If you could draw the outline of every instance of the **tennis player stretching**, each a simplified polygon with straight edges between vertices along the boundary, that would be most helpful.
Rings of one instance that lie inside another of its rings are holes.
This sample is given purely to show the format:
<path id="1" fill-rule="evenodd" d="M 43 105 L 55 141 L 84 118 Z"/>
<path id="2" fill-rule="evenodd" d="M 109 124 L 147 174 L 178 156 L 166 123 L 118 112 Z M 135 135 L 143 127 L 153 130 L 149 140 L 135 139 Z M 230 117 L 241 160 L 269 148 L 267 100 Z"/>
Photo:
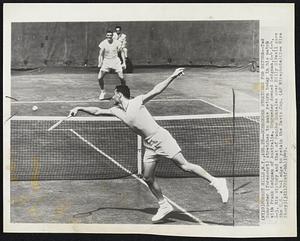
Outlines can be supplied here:
<path id="1" fill-rule="evenodd" d="M 132 131 L 144 138 L 145 153 L 144 155 L 143 162 L 144 166 L 143 177 L 149 188 L 154 195 L 158 199 L 159 208 L 156 214 L 151 218 L 154 223 L 164 218 L 167 214 L 173 211 L 173 207 L 164 197 L 155 177 L 155 170 L 159 156 L 164 156 L 170 159 L 183 170 L 189 172 L 193 173 L 208 180 L 212 186 L 214 186 L 221 197 L 224 203 L 228 201 L 228 190 L 225 178 L 217 178 L 211 175 L 200 166 L 187 161 L 183 155 L 179 146 L 176 141 L 167 130 L 159 126 L 152 116 L 148 111 L 144 105 L 146 103 L 164 91 L 173 80 L 183 74 L 184 68 L 177 68 L 170 77 L 156 85 L 151 91 L 146 94 L 130 99 L 130 91 L 127 85 L 120 85 L 115 88 L 113 99 L 115 106 L 109 109 L 103 109 L 96 107 L 77 107 L 71 110 L 70 115 L 75 116 L 78 111 L 83 111 L 93 115 L 111 115 L 115 116 L 125 123 Z"/>

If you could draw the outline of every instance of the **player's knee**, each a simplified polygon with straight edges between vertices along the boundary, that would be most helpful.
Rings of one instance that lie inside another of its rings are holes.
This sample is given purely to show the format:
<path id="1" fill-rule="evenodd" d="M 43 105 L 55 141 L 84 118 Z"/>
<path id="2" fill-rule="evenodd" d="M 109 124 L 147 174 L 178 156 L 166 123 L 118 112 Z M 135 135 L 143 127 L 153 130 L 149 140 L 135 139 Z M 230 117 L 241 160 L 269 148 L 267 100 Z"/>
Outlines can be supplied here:
<path id="1" fill-rule="evenodd" d="M 186 171 L 187 172 L 192 172 L 193 168 L 193 165 L 190 163 L 186 163 L 182 165 L 181 166 L 182 170 Z"/>
<path id="2" fill-rule="evenodd" d="M 154 178 L 149 176 L 144 176 L 143 179 L 148 185 L 152 185 L 154 182 Z"/>
<path id="3" fill-rule="evenodd" d="M 104 75 L 105 77 L 106 72 L 102 70 L 100 70 L 98 74 L 98 79 L 103 79 Z"/>

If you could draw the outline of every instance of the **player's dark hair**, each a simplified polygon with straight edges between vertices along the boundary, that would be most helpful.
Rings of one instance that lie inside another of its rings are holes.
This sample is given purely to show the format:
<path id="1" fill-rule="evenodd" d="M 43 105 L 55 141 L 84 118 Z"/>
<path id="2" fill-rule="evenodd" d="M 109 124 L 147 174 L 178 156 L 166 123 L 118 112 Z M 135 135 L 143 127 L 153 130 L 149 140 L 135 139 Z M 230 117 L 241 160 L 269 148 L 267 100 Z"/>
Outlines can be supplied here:
<path id="1" fill-rule="evenodd" d="M 112 30 L 108 29 L 106 32 L 106 34 L 109 33 L 113 33 Z"/>
<path id="2" fill-rule="evenodd" d="M 115 28 L 115 29 L 120 28 L 118 29 L 122 30 L 121 26 L 117 25 Z"/>
<path id="3" fill-rule="evenodd" d="M 124 96 L 125 97 L 129 99 L 130 97 L 130 90 L 128 86 L 126 85 L 119 85 L 115 87 L 115 90 L 118 92 L 122 93 Z"/>

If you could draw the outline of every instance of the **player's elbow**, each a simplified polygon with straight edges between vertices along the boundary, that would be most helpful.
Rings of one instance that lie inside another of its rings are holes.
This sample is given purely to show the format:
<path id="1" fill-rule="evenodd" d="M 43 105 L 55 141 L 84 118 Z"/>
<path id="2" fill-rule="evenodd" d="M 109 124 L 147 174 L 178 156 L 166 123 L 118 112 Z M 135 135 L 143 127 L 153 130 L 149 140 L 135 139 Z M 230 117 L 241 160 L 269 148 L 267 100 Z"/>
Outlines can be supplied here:
<path id="1" fill-rule="evenodd" d="M 149 176 L 144 176 L 143 179 L 146 183 L 147 185 L 152 186 L 154 182 L 154 178 Z"/>
<path id="2" fill-rule="evenodd" d="M 95 115 L 99 115 L 98 116 L 100 115 L 105 116 L 113 116 L 113 115 L 109 109 L 103 109 L 99 108 L 99 110 L 98 108 Z"/>
<path id="3" fill-rule="evenodd" d="M 94 113 L 92 113 L 96 116 L 103 115 L 103 111 L 100 109 L 95 109 Z"/>
<path id="4" fill-rule="evenodd" d="M 162 86 L 162 85 L 159 84 L 155 86 L 152 91 L 154 95 L 157 95 L 161 93 L 164 89 Z"/>

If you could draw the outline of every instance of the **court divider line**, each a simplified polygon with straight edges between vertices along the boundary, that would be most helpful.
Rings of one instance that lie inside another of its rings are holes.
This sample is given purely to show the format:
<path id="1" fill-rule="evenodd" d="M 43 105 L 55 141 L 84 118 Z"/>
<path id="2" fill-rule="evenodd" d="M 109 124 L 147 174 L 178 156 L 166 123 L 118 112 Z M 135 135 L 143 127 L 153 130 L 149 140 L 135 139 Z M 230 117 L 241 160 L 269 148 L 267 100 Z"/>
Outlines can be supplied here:
<path id="1" fill-rule="evenodd" d="M 87 140 L 78 133 L 72 129 L 68 129 L 81 140 L 94 149 L 102 155 L 111 161 L 117 166 L 129 174 L 134 178 L 144 185 L 148 187 L 144 180 L 143 180 L 129 170 L 124 167 L 119 163 L 107 154 L 98 148 L 93 144 Z M 208 225 L 204 223 L 199 219 L 174 202 L 168 198 L 169 197 L 164 196 L 171 204 L 186 215 L 193 219 L 195 221 L 202 225 Z"/>
<path id="2" fill-rule="evenodd" d="M 208 101 L 204 100 L 200 98 L 197 98 L 193 99 L 156 99 L 149 101 L 152 102 L 170 102 L 175 101 L 173 102 L 186 101 L 201 101 L 207 104 L 224 111 L 228 113 L 232 113 L 231 111 L 219 106 Z M 90 103 L 109 102 L 110 100 L 99 101 L 93 100 L 95 101 L 25 101 L 11 102 L 11 104 L 25 104 L 44 103 L 59 103 L 63 102 L 68 103 L 84 103 L 82 102 Z M 259 121 L 254 120 L 247 117 L 244 117 L 248 119 L 256 122 L 259 123 Z"/>
<path id="3" fill-rule="evenodd" d="M 109 102 L 110 100 L 67 100 L 48 100 L 42 101 L 44 100 L 40 101 L 12 101 L 11 104 L 25 104 L 52 103 L 94 103 Z M 175 98 L 171 99 L 154 99 L 149 102 L 174 102 L 193 101 L 201 101 L 214 107 L 222 110 L 226 112 L 230 112 L 230 111 L 226 109 L 212 103 L 201 98 Z"/>

